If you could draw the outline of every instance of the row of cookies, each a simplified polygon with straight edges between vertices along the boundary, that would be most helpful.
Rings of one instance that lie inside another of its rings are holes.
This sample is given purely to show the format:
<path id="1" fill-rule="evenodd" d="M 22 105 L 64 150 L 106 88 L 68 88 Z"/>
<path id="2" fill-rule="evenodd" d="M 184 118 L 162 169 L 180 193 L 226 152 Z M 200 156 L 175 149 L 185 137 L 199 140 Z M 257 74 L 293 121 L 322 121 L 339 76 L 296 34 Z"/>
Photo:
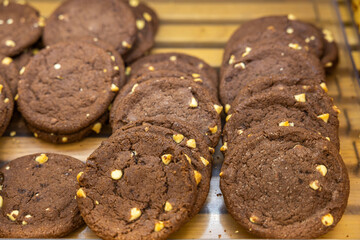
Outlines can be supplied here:
<path id="1" fill-rule="evenodd" d="M 129 63 L 146 54 L 153 45 L 159 22 L 156 13 L 145 4 L 135 0 L 126 1 L 122 0 L 91 1 L 69 0 L 62 3 L 47 20 L 40 16 L 38 11 L 23 1 L 15 1 L 3 0 L 0 5 L 0 27 L 1 31 L 0 38 L 0 76 L 8 85 L 0 83 L 5 92 L 10 86 L 11 96 L 7 93 L 2 95 L 5 101 L 0 110 L 4 118 L 0 126 L 0 133 L 4 132 L 11 118 L 14 101 L 18 99 L 18 81 L 26 71 L 26 65 L 32 66 L 41 62 L 39 58 L 30 63 L 31 59 L 45 46 L 55 45 L 62 42 L 86 42 L 104 49 L 114 60 L 120 74 L 124 64 L 120 55 Z M 36 136 L 40 136 L 44 139 L 51 142 L 69 142 L 77 140 L 88 134 L 89 130 L 79 133 L 79 129 L 70 131 L 62 130 L 57 135 L 64 135 L 56 138 L 47 135 L 54 133 L 50 128 L 44 129 L 37 127 L 30 123 L 29 128 Z M 121 87 L 125 82 L 116 82 L 117 87 Z M 76 132 L 78 136 L 65 136 Z M 99 122 L 104 122 L 107 117 L 103 117 Z M 99 124 L 94 131 L 98 133 Z M 120 77 L 121 81 L 126 79 Z M 41 69 L 34 69 L 35 72 Z"/>
<path id="2" fill-rule="evenodd" d="M 216 72 L 206 63 L 198 58 L 178 53 L 150 55 L 135 62 L 126 69 L 127 84 L 121 89 L 110 110 L 110 121 L 113 131 L 112 136 L 101 145 L 87 160 L 87 166 L 79 179 L 80 187 L 77 197 L 81 213 L 88 226 L 99 236 L 106 239 L 116 236 L 122 239 L 166 239 L 200 211 L 206 200 L 209 190 L 212 171 L 212 155 L 219 140 L 221 129 L 220 115 L 223 108 L 217 102 L 216 95 L 208 90 L 217 81 Z M 109 214 L 113 209 L 116 214 Z M 103 216 L 100 222 L 98 216 Z"/>
<path id="3" fill-rule="evenodd" d="M 265 238 L 315 238 L 327 233 L 339 222 L 345 210 L 349 193 L 349 179 L 345 165 L 339 153 L 340 144 L 338 133 L 339 124 L 338 117 L 339 111 L 327 94 L 325 69 L 336 65 L 338 55 L 336 43 L 315 26 L 295 19 L 290 15 L 259 18 L 245 23 L 232 35 L 225 49 L 220 82 L 220 97 L 227 114 L 223 135 L 225 157 L 220 176 L 220 184 L 227 209 L 236 221 L 250 232 Z"/>

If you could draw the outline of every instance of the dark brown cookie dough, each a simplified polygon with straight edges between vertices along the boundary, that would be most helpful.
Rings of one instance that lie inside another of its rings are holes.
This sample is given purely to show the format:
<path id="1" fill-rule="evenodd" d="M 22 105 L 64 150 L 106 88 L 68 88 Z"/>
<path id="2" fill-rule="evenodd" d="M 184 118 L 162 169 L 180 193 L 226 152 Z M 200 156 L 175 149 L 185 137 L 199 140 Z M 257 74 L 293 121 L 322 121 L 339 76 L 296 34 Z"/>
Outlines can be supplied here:
<path id="1" fill-rule="evenodd" d="M 0 237 L 11 238 L 56 238 L 64 236 L 70 233 L 82 225 L 83 223 L 75 198 L 78 185 L 76 178 L 77 174 L 84 169 L 85 165 L 81 161 L 71 157 L 63 155 L 48 153 L 43 154 L 39 153 L 18 158 L 10 162 L 0 169 L 4 176 L 4 180 L 1 184 L 2 187 L 0 193 L 1 197 L 0 232 Z"/>
<path id="2" fill-rule="evenodd" d="M 209 153 L 209 151 L 204 140 L 202 143 L 199 139 L 203 139 L 201 133 L 195 131 L 194 134 L 200 134 L 196 139 L 190 130 L 194 129 L 175 119 L 171 124 L 169 120 L 160 121 L 155 119 L 150 120 L 140 121 L 128 124 L 118 130 L 126 133 L 147 132 L 168 138 L 170 141 L 174 141 L 183 151 L 192 168 L 199 173 L 199 178 L 197 186 L 197 197 L 193 209 L 190 214 L 190 218 L 196 215 L 202 208 L 207 198 L 210 186 L 210 182 L 212 171 L 212 159 Z M 182 131 L 180 132 L 174 131 L 174 128 Z M 167 126 L 173 128 L 162 127 Z"/>
<path id="3" fill-rule="evenodd" d="M 136 20 L 137 32 L 137 36 L 133 47 L 124 56 L 124 61 L 128 64 L 134 61 L 142 56 L 146 53 L 152 48 L 155 43 L 155 36 L 157 31 L 158 25 L 158 18 L 156 13 L 149 7 L 145 4 L 137 1 L 131 0 L 126 0 L 134 14 Z"/>
<path id="4" fill-rule="evenodd" d="M 118 67 L 106 51 L 98 47 L 82 42 L 66 42 L 51 46 L 34 56 L 22 74 L 18 89 L 19 93 L 18 105 L 20 111 L 28 124 L 39 130 L 57 135 L 63 135 L 74 134 L 91 125 L 107 112 L 109 106 L 119 88 L 121 74 Z"/>
<path id="5" fill-rule="evenodd" d="M 241 89 L 258 77 L 270 77 L 274 75 L 280 77 L 294 79 L 294 81 L 308 82 L 312 81 L 314 85 L 325 81 L 325 73 L 321 63 L 318 58 L 301 49 L 297 49 L 296 46 L 283 46 L 275 44 L 271 46 L 260 46 L 250 51 L 245 56 L 243 52 L 237 53 L 234 57 L 234 61 L 226 69 L 220 81 L 220 99 L 223 105 L 231 104 Z"/>
<path id="6" fill-rule="evenodd" d="M 1 55 L 0 56 L 0 77 L 2 77 L 8 84 L 11 90 L 12 96 L 13 94 L 14 98 L 17 93 L 17 87 L 19 79 L 19 75 L 16 64 L 14 62 L 12 58 Z"/>
<path id="7" fill-rule="evenodd" d="M 188 123 L 199 130 L 207 139 L 207 143 L 212 147 L 216 146 L 219 140 L 221 129 L 220 115 L 222 108 L 214 103 L 206 91 L 193 82 L 186 83 L 184 82 L 170 81 L 165 79 L 161 80 L 154 79 L 141 83 L 133 89 L 132 93 L 123 98 L 117 98 L 114 103 L 110 113 L 110 122 L 113 127 L 117 128 L 131 122 L 140 120 L 144 118 L 157 116 L 166 117 L 173 117 Z"/>
<path id="8" fill-rule="evenodd" d="M 151 133 L 129 133 L 118 131 L 105 141 L 101 145 L 87 160 L 87 169 L 79 176 L 80 188 L 77 193 L 77 199 L 81 214 L 89 227 L 100 237 L 106 239 L 165 239 L 172 233 L 181 227 L 187 220 L 196 198 L 196 184 L 194 176 L 189 164 L 178 145 L 174 142 Z"/>
<path id="9" fill-rule="evenodd" d="M 238 223 L 252 233 L 263 238 L 298 238 L 307 239 L 319 237 L 334 228 L 341 218 L 346 207 L 349 194 L 349 179 L 346 168 L 338 151 L 331 143 L 319 135 L 301 128 L 286 128 L 277 127 L 266 129 L 249 137 L 246 141 L 242 141 L 229 151 L 222 167 L 220 185 L 228 211 Z"/>
<path id="10" fill-rule="evenodd" d="M 253 96 L 246 100 L 239 102 L 235 100 L 233 106 L 230 110 L 224 130 L 224 141 L 228 142 L 229 146 L 233 144 L 234 139 L 248 129 L 253 127 L 260 126 L 267 128 L 277 126 L 290 127 L 302 127 L 306 129 L 311 130 L 324 136 L 338 148 L 340 147 L 338 132 L 339 125 L 337 109 L 334 106 L 330 98 L 320 87 L 314 86 L 287 86 L 277 85 Z"/>
<path id="11" fill-rule="evenodd" d="M 129 69 L 129 74 L 128 79 L 136 78 L 144 72 L 142 71 L 167 70 L 174 70 L 179 71 L 190 74 L 196 81 L 204 81 L 204 84 L 212 86 L 217 88 L 218 84 L 218 78 L 216 70 L 210 66 L 204 61 L 196 57 L 185 54 L 179 53 L 163 53 L 157 54 L 150 55 L 140 59 L 132 64 Z M 153 67 L 156 63 L 157 68 Z"/>
<path id="12" fill-rule="evenodd" d="M 13 112 L 14 107 L 14 103 L 10 88 L 9 87 L 6 81 L 0 77 L 0 136 L 2 136 L 10 122 Z"/>
<path id="13" fill-rule="evenodd" d="M 271 41 L 275 40 L 284 44 L 295 43 L 299 44 L 303 48 L 307 48 L 319 58 L 323 55 L 324 45 L 321 34 L 316 27 L 311 24 L 296 20 L 293 20 L 294 16 L 290 15 L 288 16 L 271 16 L 259 18 L 246 22 L 233 33 L 225 48 L 224 59 L 229 59 L 231 54 L 237 47 L 237 43 L 247 43 L 256 42 L 260 39 L 264 39 L 263 33 L 265 33 L 269 36 L 264 38 Z M 290 42 L 290 38 L 294 40 L 294 42 Z"/>
<path id="14" fill-rule="evenodd" d="M 62 41 L 77 40 L 84 37 L 94 37 L 109 43 L 121 54 L 123 54 L 131 49 L 136 37 L 136 32 L 137 32 L 134 15 L 129 7 L 123 1 L 115 0 L 104 0 L 100 1 L 96 0 L 67 0 L 58 7 L 48 19 L 44 32 L 43 40 L 46 45 L 51 45 Z"/>
<path id="15" fill-rule="evenodd" d="M 40 18 L 39 12 L 27 4 L 18 4 L 8 0 L 3 0 L 0 4 L 0 53 L 6 56 L 14 56 L 20 53 L 28 47 L 35 43 L 40 37 L 42 33 L 42 27 L 44 27 L 45 21 L 41 16 Z"/>

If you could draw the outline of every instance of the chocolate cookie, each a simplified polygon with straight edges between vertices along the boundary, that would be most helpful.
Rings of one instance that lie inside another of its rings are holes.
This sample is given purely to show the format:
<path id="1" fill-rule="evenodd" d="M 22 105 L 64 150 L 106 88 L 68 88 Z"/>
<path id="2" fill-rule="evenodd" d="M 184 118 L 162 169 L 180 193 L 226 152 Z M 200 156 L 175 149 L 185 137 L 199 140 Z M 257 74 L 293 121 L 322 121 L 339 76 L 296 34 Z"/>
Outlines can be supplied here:
<path id="1" fill-rule="evenodd" d="M 0 136 L 2 136 L 10 122 L 13 113 L 14 103 L 10 88 L 9 87 L 5 80 L 0 77 Z"/>
<path id="2" fill-rule="evenodd" d="M 12 58 L 1 55 L 0 56 L 0 77 L 2 77 L 8 84 L 11 90 L 12 95 L 15 96 L 17 93 L 17 88 L 19 75 L 18 72 L 16 65 L 13 60 Z"/>
<path id="3" fill-rule="evenodd" d="M 4 238 L 58 238 L 67 235 L 84 224 L 80 214 L 75 197 L 78 186 L 76 179 L 77 174 L 84 169 L 85 165 L 81 161 L 71 157 L 63 155 L 49 153 L 43 154 L 39 153 L 18 158 L 10 162 L 1 168 L 4 178 L 0 194 L 1 195 L 0 236 Z"/>
<path id="4" fill-rule="evenodd" d="M 332 34 L 329 30 L 325 29 L 322 30 L 323 35 L 323 39 L 325 47 L 323 57 L 322 55 L 321 61 L 327 72 L 332 72 L 330 71 L 334 70 L 338 63 L 339 59 L 339 53 L 338 48 L 336 42 L 335 42 Z"/>
<path id="5" fill-rule="evenodd" d="M 22 73 L 18 88 L 19 94 L 18 105 L 21 112 L 27 123 L 38 130 L 57 135 L 67 135 L 77 133 L 87 127 L 95 124 L 98 119 L 106 113 L 109 106 L 120 86 L 122 73 L 119 71 L 120 67 L 116 66 L 111 56 L 104 50 L 93 45 L 82 42 L 66 42 L 51 46 L 35 55 Z"/>
<path id="6" fill-rule="evenodd" d="M 319 237 L 334 228 L 341 218 L 346 207 L 349 194 L 349 179 L 346 168 L 338 151 L 329 141 L 317 134 L 302 128 L 286 128 L 276 127 L 274 128 L 266 129 L 249 137 L 246 141 L 241 141 L 234 148 L 230 148 L 222 167 L 220 185 L 228 211 L 238 223 L 252 233 L 263 238 L 298 238 L 307 239 Z"/>
<path id="7" fill-rule="evenodd" d="M 243 52 L 234 55 L 234 61 L 226 69 L 220 81 L 220 99 L 223 105 L 231 104 L 241 89 L 258 77 L 270 77 L 274 75 L 293 79 L 297 82 L 303 82 L 315 84 L 319 84 L 325 81 L 325 75 L 323 67 L 318 58 L 294 46 L 290 47 L 289 46 L 285 47 L 280 45 L 273 45 L 271 46 L 261 46 L 255 49 L 251 49 L 245 56 Z"/>
<path id="8" fill-rule="evenodd" d="M 24 51 L 17 55 L 13 57 L 13 60 L 18 70 L 18 72 L 21 71 L 22 68 L 26 66 L 32 57 L 37 54 L 40 50 L 44 48 L 43 43 L 41 37 L 35 44 L 25 49 Z"/>
<path id="9" fill-rule="evenodd" d="M 265 39 L 274 39 L 278 42 L 287 43 L 296 43 L 300 45 L 300 47 L 308 47 L 310 51 L 320 58 L 323 54 L 324 49 L 324 45 L 321 34 L 316 27 L 311 24 L 296 20 L 294 20 L 294 15 L 287 16 L 271 16 L 259 18 L 246 22 L 233 33 L 225 48 L 224 59 L 229 59 L 232 51 L 237 48 L 237 42 L 246 43 L 256 42 L 260 39 L 264 39 L 263 37 L 257 37 L 265 32 L 270 33 L 270 37 Z M 289 42 L 290 39 L 294 39 L 294 42 Z M 300 38 L 302 42 L 298 42 Z"/>
<path id="10" fill-rule="evenodd" d="M 158 18 L 155 12 L 149 7 L 145 4 L 137 1 L 130 0 L 126 1 L 129 5 L 134 14 L 136 21 L 137 30 L 138 30 L 135 42 L 132 48 L 124 56 L 124 61 L 128 64 L 134 61 L 142 56 L 150 50 L 153 46 L 155 42 L 155 36 L 157 31 L 158 25 Z"/>
<path id="11" fill-rule="evenodd" d="M 287 86 L 277 85 L 253 96 L 246 100 L 239 102 L 235 100 L 227 118 L 227 122 L 224 128 L 224 141 L 232 144 L 235 138 L 240 135 L 247 129 L 258 126 L 262 126 L 264 128 L 268 128 L 276 126 L 291 127 L 300 127 L 320 133 L 330 141 L 338 148 L 340 147 L 338 132 L 339 125 L 337 108 L 333 104 L 331 99 L 320 87 L 314 86 Z"/>
<path id="12" fill-rule="evenodd" d="M 188 161 L 176 143 L 167 139 L 151 133 L 129 133 L 118 131 L 107 140 L 88 158 L 86 170 L 79 176 L 80 188 L 77 193 L 77 199 L 81 214 L 89 227 L 100 237 L 106 239 L 165 239 L 172 233 L 181 227 L 187 220 L 196 198 L 196 187 L 195 174 L 191 169 Z"/>
<path id="13" fill-rule="evenodd" d="M 33 8 L 29 5 L 25 4 L 18 4 L 8 0 L 3 0 L 0 5 L 0 54 L 7 56 L 14 56 L 18 54 L 28 47 L 35 43 L 40 37 L 42 33 L 42 28 L 45 24 L 44 19 L 40 16 L 38 11 Z"/>
<path id="14" fill-rule="evenodd" d="M 194 81 L 194 78 L 189 74 L 187 74 L 183 72 L 168 70 L 155 70 L 157 71 L 152 71 L 148 72 L 146 71 L 142 74 L 140 75 L 139 73 L 139 77 L 130 79 L 127 84 L 123 87 L 119 93 L 117 98 L 121 98 L 124 97 L 131 92 L 134 87 L 143 82 L 150 80 L 158 79 L 159 80 L 165 79 L 178 82 L 194 82 L 198 85 L 203 87 L 208 93 L 212 98 L 213 102 L 218 102 L 217 89 L 212 86 L 206 86 L 203 81 Z"/>
<path id="15" fill-rule="evenodd" d="M 216 70 L 210 66 L 204 61 L 196 57 L 180 53 L 163 53 L 157 54 L 150 55 L 140 59 L 132 64 L 129 69 L 129 74 L 128 79 L 136 78 L 143 73 L 141 70 L 142 69 L 146 71 L 163 70 L 174 70 L 179 71 L 190 74 L 194 79 L 194 81 L 204 81 L 204 84 L 213 86 L 217 88 L 218 84 L 218 78 Z M 157 68 L 154 67 L 154 64 L 157 64 Z"/>
<path id="16" fill-rule="evenodd" d="M 140 121 L 128 124 L 118 130 L 126 133 L 147 132 L 166 137 L 171 141 L 175 142 L 182 148 L 184 153 L 192 168 L 196 171 L 200 177 L 197 186 L 197 197 L 193 209 L 190 214 L 190 218 L 196 215 L 201 209 L 205 202 L 209 192 L 211 175 L 212 173 L 212 159 L 210 155 L 205 141 L 201 142 L 199 139 L 204 140 L 200 133 L 198 131 L 199 137 L 195 139 L 193 134 L 186 130 L 193 130 L 193 127 L 188 127 L 180 121 L 176 120 L 175 118 L 173 124 L 168 120 L 161 121 L 155 119 L 156 120 L 150 120 Z M 164 125 L 181 130 L 181 132 L 175 131 L 171 128 L 161 127 Z M 182 130 L 178 128 L 182 126 Z"/>
<path id="17" fill-rule="evenodd" d="M 172 117 L 186 122 L 198 129 L 202 134 L 206 136 L 208 145 L 212 147 L 216 146 L 219 140 L 221 129 L 220 114 L 222 110 L 221 106 L 214 104 L 211 98 L 206 91 L 193 82 L 162 80 L 155 79 L 144 82 L 133 88 L 132 93 L 123 98 L 116 98 L 110 113 L 110 122 L 113 127 L 117 128 L 134 121 L 140 120 L 144 118 L 157 116 L 166 117 Z"/>
<path id="18" fill-rule="evenodd" d="M 272 75 L 274 76 L 256 78 L 247 85 L 240 90 L 236 98 L 233 102 L 234 106 L 246 100 L 259 93 L 272 91 L 270 89 L 283 88 L 297 86 L 314 86 L 312 79 L 302 79 L 300 78 L 296 79 L 288 78 L 284 78 L 281 76 Z M 317 86 L 324 90 L 320 92 L 328 93 L 328 89 L 326 84 L 327 83 L 323 82 Z M 322 95 L 324 93 L 319 93 Z M 231 105 L 230 108 L 231 110 Z"/>
<path id="19" fill-rule="evenodd" d="M 51 45 L 62 41 L 77 40 L 86 37 L 94 37 L 109 43 L 121 54 L 123 54 L 130 50 L 136 38 L 136 29 L 135 18 L 131 10 L 125 2 L 117 0 L 105 0 L 101 1 L 95 0 L 67 0 L 55 10 L 48 20 L 44 32 L 43 40 L 46 45 Z"/>
<path id="20" fill-rule="evenodd" d="M 70 134 L 61 134 L 49 133 L 45 131 L 40 130 L 35 127 L 31 126 L 30 124 L 26 124 L 27 128 L 34 134 L 34 137 L 44 140 L 44 141 L 56 144 L 65 144 L 79 141 L 86 137 L 92 133 L 94 133 L 99 134 L 108 119 L 108 113 L 106 113 L 97 120 L 92 124 L 78 131 Z"/>

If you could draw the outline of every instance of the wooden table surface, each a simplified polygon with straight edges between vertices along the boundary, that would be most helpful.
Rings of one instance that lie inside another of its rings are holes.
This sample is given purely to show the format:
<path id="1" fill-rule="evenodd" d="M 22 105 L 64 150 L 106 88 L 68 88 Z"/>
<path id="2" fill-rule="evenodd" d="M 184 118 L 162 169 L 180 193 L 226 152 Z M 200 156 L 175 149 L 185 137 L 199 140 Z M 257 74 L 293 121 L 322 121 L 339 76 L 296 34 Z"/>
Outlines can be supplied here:
<path id="1" fill-rule="evenodd" d="M 340 11 L 349 46 L 345 40 L 335 9 L 335 2 L 324 0 L 294 0 L 286 1 L 282 0 L 272 1 L 261 0 L 257 1 L 217 0 L 146 0 L 146 2 L 156 10 L 160 18 L 161 24 L 156 39 L 156 44 L 153 53 L 175 51 L 187 53 L 202 58 L 214 67 L 218 69 L 220 65 L 224 46 L 234 30 L 244 21 L 258 17 L 269 15 L 292 13 L 299 19 L 311 22 L 321 27 L 331 30 L 340 48 L 340 64 L 335 73 L 328 77 L 327 82 L 330 96 L 334 98 L 334 102 L 341 109 L 340 120 L 341 154 L 347 166 L 351 180 L 351 190 L 348 206 L 342 219 L 334 230 L 323 236 L 323 238 L 360 238 L 360 160 L 359 156 L 360 144 L 359 136 L 360 132 L 359 84 L 357 81 L 350 57 L 352 55 L 358 69 L 360 69 L 360 56 L 358 35 L 352 24 L 350 15 L 345 1 L 338 1 Z M 179 231 L 170 237 L 174 239 L 203 238 L 209 239 L 248 238 L 254 238 L 238 225 L 234 221 L 226 211 L 219 186 L 219 175 L 222 157 L 217 151 L 210 191 L 207 202 L 201 212 L 188 223 Z M 85 161 L 92 151 L 111 133 L 108 127 L 99 135 L 95 134 L 78 143 L 59 145 L 49 144 L 34 138 L 26 129 L 22 120 L 17 115 L 4 136 L 0 140 L 0 161 L 8 161 L 27 154 L 42 152 L 56 152 L 70 155 Z M 60 4 L 61 0 L 29 0 L 30 4 L 40 10 L 42 15 L 47 16 Z M 86 226 L 75 233 L 68 236 L 68 238 L 97 238 Z M 10 137 L 10 132 L 16 132 L 15 137 Z"/>

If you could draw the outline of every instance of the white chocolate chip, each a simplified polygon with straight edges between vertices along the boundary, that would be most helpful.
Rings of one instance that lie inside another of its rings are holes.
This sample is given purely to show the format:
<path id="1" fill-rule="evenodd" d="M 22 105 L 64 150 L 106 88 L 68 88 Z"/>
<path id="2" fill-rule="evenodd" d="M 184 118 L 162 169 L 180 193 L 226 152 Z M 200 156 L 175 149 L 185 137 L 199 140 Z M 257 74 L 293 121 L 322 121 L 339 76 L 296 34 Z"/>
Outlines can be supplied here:
<path id="1" fill-rule="evenodd" d="M 122 46 L 129 49 L 133 46 L 132 45 L 125 41 L 122 41 Z"/>
<path id="2" fill-rule="evenodd" d="M 137 29 L 140 30 L 144 29 L 145 25 L 145 21 L 141 19 L 137 19 L 136 22 Z"/>
<path id="3" fill-rule="evenodd" d="M 315 181 L 311 181 L 309 185 L 311 189 L 312 188 L 314 190 L 318 190 L 320 188 L 320 184 L 318 180 L 313 180 Z"/>
<path id="4" fill-rule="evenodd" d="M 117 169 L 115 171 L 114 169 L 111 173 L 111 177 L 113 180 L 117 180 L 121 179 L 121 178 L 123 175 L 122 171 Z"/>
<path id="5" fill-rule="evenodd" d="M 227 114 L 229 111 L 231 107 L 231 105 L 230 104 L 226 104 L 225 107 L 225 113 Z"/>
<path id="6" fill-rule="evenodd" d="M 152 17 L 149 13 L 145 12 L 143 14 L 144 19 L 148 22 L 152 21 Z"/>
<path id="7" fill-rule="evenodd" d="M 200 159 L 205 166 L 208 166 L 209 165 L 209 161 L 203 157 L 200 157 Z"/>
<path id="8" fill-rule="evenodd" d="M 245 63 L 241 62 L 236 64 L 235 63 L 234 68 L 237 68 L 242 67 L 240 68 L 245 69 L 246 68 Z"/>
<path id="9" fill-rule="evenodd" d="M 325 84 L 324 82 L 320 84 L 320 86 L 327 94 L 328 90 L 326 83 Z"/>
<path id="10" fill-rule="evenodd" d="M 111 91 L 114 92 L 118 92 L 119 91 L 119 87 L 118 87 L 114 84 L 112 84 L 111 87 Z"/>
<path id="11" fill-rule="evenodd" d="M 290 27 L 286 29 L 286 33 L 289 34 L 290 34 L 294 33 L 294 29 Z"/>
<path id="12" fill-rule="evenodd" d="M 299 94 L 294 96 L 296 101 L 301 102 L 306 102 L 306 97 L 305 93 L 301 93 L 303 94 Z"/>
<path id="13" fill-rule="evenodd" d="M 191 148 L 196 148 L 196 143 L 195 139 L 189 139 L 188 141 L 187 139 L 186 146 L 187 146 Z"/>
<path id="14" fill-rule="evenodd" d="M 16 43 L 12 40 L 6 40 L 5 43 L 6 46 L 9 47 L 15 47 L 16 45 Z"/>
<path id="15" fill-rule="evenodd" d="M 234 63 L 235 61 L 235 56 L 233 55 L 231 55 L 229 59 L 228 64 L 230 64 L 230 65 Z"/>
<path id="16" fill-rule="evenodd" d="M 166 201 L 164 208 L 165 211 L 168 212 L 172 210 L 173 208 L 170 202 Z"/>
<path id="17" fill-rule="evenodd" d="M 220 151 L 224 152 L 228 149 L 227 144 L 227 142 L 224 142 L 223 146 L 220 148 Z"/>
<path id="18" fill-rule="evenodd" d="M 197 186 L 201 181 L 202 177 L 201 173 L 195 170 L 194 169 L 194 175 Z"/>
<path id="19" fill-rule="evenodd" d="M 190 157 L 186 154 L 184 154 L 186 158 L 189 163 L 190 165 L 191 163 L 192 162 Z"/>
<path id="20" fill-rule="evenodd" d="M 222 106 L 215 104 L 214 103 L 214 108 L 217 113 L 220 114 L 221 114 L 222 110 L 223 110 L 223 106 Z"/>
<path id="21" fill-rule="evenodd" d="M 131 95 L 133 93 L 138 86 L 140 84 L 135 83 L 137 84 L 134 84 L 130 93 Z"/>
<path id="22" fill-rule="evenodd" d="M 173 135 L 173 139 L 176 143 L 180 143 L 184 138 L 185 137 L 181 134 L 175 134 Z"/>
<path id="23" fill-rule="evenodd" d="M 227 123 L 229 121 L 232 116 L 232 114 L 229 115 L 228 114 L 225 120 L 226 120 Z"/>
<path id="24" fill-rule="evenodd" d="M 247 48 L 246 46 L 245 51 L 242 55 L 242 57 L 245 57 L 246 56 L 251 52 L 252 48 L 248 47 Z"/>
<path id="25" fill-rule="evenodd" d="M 322 114 L 316 117 L 320 119 L 321 119 L 326 123 L 327 123 L 329 118 L 329 114 L 327 112 L 326 114 Z"/>
<path id="26" fill-rule="evenodd" d="M 195 108 L 198 107 L 198 103 L 196 99 L 193 97 L 192 97 L 189 105 L 191 108 Z"/>
<path id="27" fill-rule="evenodd" d="M 164 223 L 161 221 L 159 221 L 155 223 L 154 231 L 157 232 L 161 231 L 164 227 Z"/>
<path id="28" fill-rule="evenodd" d="M 0 208 L 2 208 L 3 204 L 3 198 L 4 197 L 0 196 Z"/>
<path id="29" fill-rule="evenodd" d="M 316 168 L 317 173 L 318 172 L 323 176 L 325 176 L 327 173 L 327 169 L 325 165 L 317 165 Z"/>
<path id="30" fill-rule="evenodd" d="M 76 195 L 78 196 L 76 197 L 82 198 L 86 198 L 86 194 L 84 190 L 81 188 L 79 188 Z"/>
<path id="31" fill-rule="evenodd" d="M 255 223 L 256 223 L 260 220 L 259 219 L 258 217 L 253 215 L 254 216 L 252 216 L 249 218 L 250 222 Z"/>
<path id="32" fill-rule="evenodd" d="M 16 221 L 17 216 L 18 218 L 19 212 L 18 210 L 14 210 L 9 214 L 7 214 L 8 218 L 12 221 Z"/>
<path id="33" fill-rule="evenodd" d="M 127 67 L 126 67 L 125 71 L 125 75 L 128 76 L 131 74 L 131 67 L 129 66 Z"/>
<path id="34" fill-rule="evenodd" d="M 5 57 L 5 59 L 4 57 L 1 63 L 4 65 L 10 65 L 13 61 L 13 59 L 9 57 Z"/>
<path id="35" fill-rule="evenodd" d="M 54 69 L 58 70 L 61 69 L 61 65 L 58 63 L 54 65 Z"/>
<path id="36" fill-rule="evenodd" d="M 140 209 L 139 209 L 135 207 L 136 208 L 132 208 L 130 211 L 130 217 L 129 221 L 132 221 L 138 219 L 141 215 L 142 214 Z"/>
<path id="37" fill-rule="evenodd" d="M 209 127 L 210 132 L 213 134 L 215 134 L 216 133 L 218 129 L 217 125 L 213 126 L 215 127 Z"/>
<path id="38" fill-rule="evenodd" d="M 322 215 L 321 222 L 324 223 L 322 224 L 326 226 L 330 226 L 332 225 L 334 221 L 333 217 L 330 213 L 328 214 L 327 214 L 323 216 Z"/>
<path id="39" fill-rule="evenodd" d="M 24 73 L 26 68 L 24 67 L 22 67 L 19 72 L 20 75 L 23 75 Z"/>
<path id="40" fill-rule="evenodd" d="M 289 43 L 288 46 L 293 49 L 297 50 L 301 50 L 302 48 L 299 44 L 295 43 Z"/>
<path id="41" fill-rule="evenodd" d="M 46 154 L 41 154 L 35 158 L 35 161 L 39 163 L 39 164 L 43 164 L 47 162 L 48 160 L 48 158 Z"/>
<path id="42" fill-rule="evenodd" d="M 79 182 L 81 177 L 84 173 L 85 172 L 80 172 L 76 175 L 78 176 L 76 177 L 78 182 Z"/>
<path id="43" fill-rule="evenodd" d="M 289 20 L 296 20 L 296 19 L 295 15 L 291 14 L 287 14 L 289 15 L 287 16 Z"/>
<path id="44" fill-rule="evenodd" d="M 165 154 L 161 156 L 162 162 L 166 165 L 167 165 L 171 162 L 172 158 L 172 155 L 170 154 Z"/>
<path id="45" fill-rule="evenodd" d="M 129 5 L 133 7 L 137 7 L 139 5 L 139 1 L 137 0 L 129 0 Z"/>

